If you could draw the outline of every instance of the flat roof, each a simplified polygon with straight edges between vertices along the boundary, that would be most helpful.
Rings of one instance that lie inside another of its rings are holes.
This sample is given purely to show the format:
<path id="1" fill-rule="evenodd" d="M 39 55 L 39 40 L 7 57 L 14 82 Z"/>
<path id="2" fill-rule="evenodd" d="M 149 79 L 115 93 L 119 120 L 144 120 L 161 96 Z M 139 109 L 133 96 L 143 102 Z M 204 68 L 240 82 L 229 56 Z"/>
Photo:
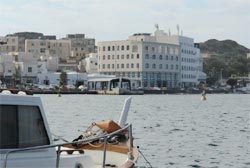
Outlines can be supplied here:
<path id="1" fill-rule="evenodd" d="M 106 82 L 114 80 L 118 80 L 121 78 L 96 78 L 94 79 L 89 79 L 88 82 Z M 124 80 L 128 80 L 130 79 L 122 78 L 120 79 Z"/>

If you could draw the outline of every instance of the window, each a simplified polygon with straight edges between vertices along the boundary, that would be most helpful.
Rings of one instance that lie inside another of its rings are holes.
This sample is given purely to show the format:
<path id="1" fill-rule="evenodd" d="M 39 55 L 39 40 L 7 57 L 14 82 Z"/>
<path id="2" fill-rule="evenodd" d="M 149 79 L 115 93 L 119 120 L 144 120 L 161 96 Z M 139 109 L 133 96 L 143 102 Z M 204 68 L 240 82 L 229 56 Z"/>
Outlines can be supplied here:
<path id="1" fill-rule="evenodd" d="M 115 46 L 112 46 L 112 51 L 116 50 L 115 49 Z"/>
<path id="2" fill-rule="evenodd" d="M 159 64 L 159 69 L 162 69 L 162 64 Z"/>
<path id="3" fill-rule="evenodd" d="M 171 58 L 172 62 L 174 58 L 173 57 L 172 55 Z"/>
<path id="4" fill-rule="evenodd" d="M 154 55 L 152 55 L 152 59 L 156 59 L 156 56 Z"/>
<path id="5" fill-rule="evenodd" d="M 146 54 L 145 57 L 145 59 L 149 59 L 149 54 Z"/>
<path id="6" fill-rule="evenodd" d="M 105 64 L 103 64 L 102 68 L 105 69 Z"/>
<path id="7" fill-rule="evenodd" d="M 112 55 L 112 59 L 114 60 L 114 55 Z"/>
<path id="8" fill-rule="evenodd" d="M 114 69 L 114 64 L 112 64 L 112 69 Z"/>
<path id="9" fill-rule="evenodd" d="M 108 60 L 110 60 L 110 55 L 108 55 Z"/>
<path id="10" fill-rule="evenodd" d="M 152 68 L 155 69 L 156 68 L 156 64 L 152 64 Z"/>
<path id="11" fill-rule="evenodd" d="M 105 46 L 103 46 L 103 51 L 105 51 Z"/>
<path id="12" fill-rule="evenodd" d="M 147 62 L 145 65 L 146 70 L 148 67 L 149 69 L 149 64 Z"/>
<path id="13" fill-rule="evenodd" d="M 119 59 L 119 55 L 117 55 L 117 59 Z"/>
<path id="14" fill-rule="evenodd" d="M 121 68 L 124 68 L 124 64 L 121 64 Z"/>
<path id="15" fill-rule="evenodd" d="M 43 53 L 45 53 L 45 48 L 40 48 L 40 52 Z"/>
<path id="16" fill-rule="evenodd" d="M 173 70 L 174 66 L 175 65 L 171 64 L 171 70 Z"/>
<path id="17" fill-rule="evenodd" d="M 152 52 L 155 52 L 155 48 L 153 46 L 152 48 Z"/>
<path id="18" fill-rule="evenodd" d="M 122 44 L 121 49 L 122 50 L 124 50 L 124 46 Z"/>
<path id="19" fill-rule="evenodd" d="M 132 52 L 138 52 L 138 49 L 137 45 L 133 45 L 132 50 Z"/>
<path id="20" fill-rule="evenodd" d="M 28 67 L 28 72 L 32 72 L 32 67 Z"/>
<path id="21" fill-rule="evenodd" d="M 166 69 L 168 69 L 168 64 L 166 64 Z"/>
<path id="22" fill-rule="evenodd" d="M 107 68 L 110 69 L 110 64 L 109 65 L 108 63 Z"/>
<path id="23" fill-rule="evenodd" d="M 139 54 L 137 54 L 137 59 L 139 59 Z"/>
<path id="24" fill-rule="evenodd" d="M 139 68 L 139 63 L 137 63 L 137 68 Z"/>
<path id="25" fill-rule="evenodd" d="M 145 50 L 148 51 L 149 50 L 148 46 L 145 46 Z"/>
<path id="26" fill-rule="evenodd" d="M 178 70 L 178 65 L 176 65 L 176 70 Z"/>
<path id="27" fill-rule="evenodd" d="M 131 64 L 131 68 L 134 68 L 134 64 L 132 62 Z"/>
<path id="28" fill-rule="evenodd" d="M 120 47 L 118 46 L 117 46 L 117 50 L 118 52 Z"/>
<path id="29" fill-rule="evenodd" d="M 121 55 L 121 59 L 124 59 L 124 55 Z"/>
<path id="30" fill-rule="evenodd" d="M 166 55 L 166 60 L 168 60 L 168 55 Z"/>
<path id="31" fill-rule="evenodd" d="M 103 60 L 105 60 L 105 55 L 103 55 Z"/>
<path id="32" fill-rule="evenodd" d="M 131 59 L 134 59 L 134 55 L 132 53 L 131 55 Z"/>
<path id="33" fill-rule="evenodd" d="M 117 64 L 117 69 L 119 69 L 119 64 Z"/>
<path id="34" fill-rule="evenodd" d="M 162 60 L 162 55 L 161 56 L 160 54 L 159 59 Z"/>
<path id="35" fill-rule="evenodd" d="M 127 68 L 129 68 L 129 64 L 127 62 L 126 67 Z"/>
<path id="36" fill-rule="evenodd" d="M 42 118 L 38 107 L 34 106 L 27 106 L 5 105 L 0 105 L 0 149 L 5 149 L 22 148 L 38 146 L 45 145 L 49 145 L 49 141 L 47 133 L 45 128 L 44 123 Z"/>
<path id="37" fill-rule="evenodd" d="M 132 72 L 132 77 L 135 77 L 135 72 Z"/>
<path id="38" fill-rule="evenodd" d="M 130 48 L 128 44 L 126 48 L 127 48 L 128 51 Z"/>
<path id="39" fill-rule="evenodd" d="M 129 59 L 129 54 L 127 54 L 127 59 Z"/>

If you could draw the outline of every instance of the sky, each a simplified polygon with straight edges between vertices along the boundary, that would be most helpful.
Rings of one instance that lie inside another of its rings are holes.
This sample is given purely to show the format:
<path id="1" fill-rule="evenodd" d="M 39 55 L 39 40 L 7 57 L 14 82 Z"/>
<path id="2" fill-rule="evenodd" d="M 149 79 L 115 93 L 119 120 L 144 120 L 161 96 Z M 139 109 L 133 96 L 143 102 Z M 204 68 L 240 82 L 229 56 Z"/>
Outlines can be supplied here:
<path id="1" fill-rule="evenodd" d="M 166 32 L 171 31 L 171 34 L 177 34 L 177 30 L 176 26 L 178 23 L 180 28 L 183 32 L 183 36 L 193 37 L 195 42 L 203 42 L 209 39 L 215 39 L 222 40 L 231 39 L 250 49 L 250 0 L 0 0 L 0 36 L 4 36 L 11 33 L 27 31 L 32 32 L 40 32 L 46 35 L 55 35 L 59 38 L 65 37 L 66 34 L 77 33 L 84 33 L 87 38 L 94 38 L 98 41 L 117 40 L 124 40 L 134 33 L 153 33 L 156 29 L 154 24 L 158 24 L 160 29 Z"/>

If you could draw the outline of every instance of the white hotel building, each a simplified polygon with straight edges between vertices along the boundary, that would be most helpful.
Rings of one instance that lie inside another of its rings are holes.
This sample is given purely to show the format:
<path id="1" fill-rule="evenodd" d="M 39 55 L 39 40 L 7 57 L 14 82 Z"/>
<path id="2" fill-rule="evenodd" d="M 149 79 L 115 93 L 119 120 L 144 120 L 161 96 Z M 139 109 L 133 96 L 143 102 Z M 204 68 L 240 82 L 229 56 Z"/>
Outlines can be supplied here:
<path id="1" fill-rule="evenodd" d="M 162 30 L 156 29 L 154 36 L 144 33 L 131 35 L 128 40 L 99 42 L 98 44 L 99 70 L 101 74 L 115 75 L 118 77 L 124 77 L 132 79 L 132 87 L 165 87 L 170 88 L 195 86 L 206 79 L 206 75 L 202 71 L 203 66 L 202 65 L 203 61 L 199 48 L 195 47 L 194 40 L 191 38 L 180 35 L 168 35 Z"/>
<path id="2" fill-rule="evenodd" d="M 161 87 L 174 88 L 180 86 L 181 63 L 180 50 L 180 46 L 176 44 L 170 44 L 162 42 L 157 42 L 156 36 L 152 36 L 149 34 L 144 33 L 142 34 L 135 34 L 127 40 L 120 41 L 116 41 L 98 42 L 98 54 L 99 70 L 100 74 L 115 75 L 118 77 L 123 77 L 132 79 L 132 88 L 141 87 L 156 87 L 163 88 Z"/>

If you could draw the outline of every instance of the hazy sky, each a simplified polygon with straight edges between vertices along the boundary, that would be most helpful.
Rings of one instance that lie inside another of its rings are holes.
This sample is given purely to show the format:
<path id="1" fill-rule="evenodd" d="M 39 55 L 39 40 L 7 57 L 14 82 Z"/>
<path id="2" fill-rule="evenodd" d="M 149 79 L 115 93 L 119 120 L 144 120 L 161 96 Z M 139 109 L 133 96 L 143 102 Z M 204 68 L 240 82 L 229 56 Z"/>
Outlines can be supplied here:
<path id="1" fill-rule="evenodd" d="M 24 31 L 41 32 L 48 35 L 57 35 L 57 38 L 61 38 L 70 33 L 84 33 L 87 37 L 94 38 L 98 41 L 111 40 L 122 40 L 135 33 L 143 32 L 148 33 L 152 33 L 156 30 L 154 24 L 158 23 L 160 28 L 168 32 L 169 28 L 172 34 L 176 34 L 176 25 L 179 24 L 185 36 L 193 37 L 196 42 L 202 42 L 212 38 L 221 40 L 230 39 L 237 41 L 238 43 L 250 48 L 250 0 L 0 0 L 0 37 L 10 33 Z"/>

